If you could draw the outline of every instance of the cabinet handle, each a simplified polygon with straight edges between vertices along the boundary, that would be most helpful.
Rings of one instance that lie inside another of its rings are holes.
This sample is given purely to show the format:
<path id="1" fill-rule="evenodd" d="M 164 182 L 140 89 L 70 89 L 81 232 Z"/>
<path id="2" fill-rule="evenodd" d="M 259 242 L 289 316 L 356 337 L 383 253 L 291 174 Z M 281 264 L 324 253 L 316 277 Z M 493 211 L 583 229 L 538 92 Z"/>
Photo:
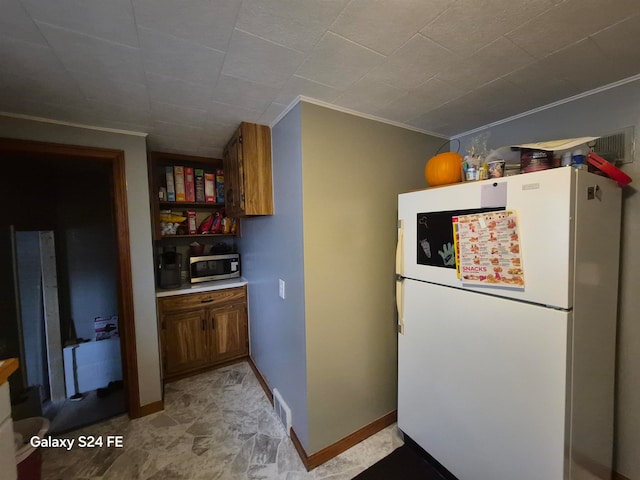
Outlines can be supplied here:
<path id="1" fill-rule="evenodd" d="M 214 301 L 214 299 L 209 299 L 205 300 L 201 300 L 201 303 L 210 303 Z"/>
<path id="2" fill-rule="evenodd" d="M 204 317 L 202 320 L 202 329 L 204 332 L 206 328 L 205 327 L 205 321 L 206 321 Z"/>
<path id="3" fill-rule="evenodd" d="M 215 329 L 215 316 L 212 316 L 211 319 L 211 329 Z"/>

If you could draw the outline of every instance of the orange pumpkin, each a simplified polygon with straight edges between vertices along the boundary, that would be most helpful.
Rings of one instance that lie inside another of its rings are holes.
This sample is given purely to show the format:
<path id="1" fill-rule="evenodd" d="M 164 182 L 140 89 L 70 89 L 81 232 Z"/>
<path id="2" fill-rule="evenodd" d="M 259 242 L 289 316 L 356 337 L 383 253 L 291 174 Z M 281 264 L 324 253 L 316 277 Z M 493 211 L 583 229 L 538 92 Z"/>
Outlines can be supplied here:
<path id="1" fill-rule="evenodd" d="M 428 160 L 425 166 L 425 178 L 430 186 L 445 185 L 460 182 L 462 178 L 461 175 L 461 169 L 463 157 L 459 154 L 455 152 L 446 152 L 437 155 Z"/>

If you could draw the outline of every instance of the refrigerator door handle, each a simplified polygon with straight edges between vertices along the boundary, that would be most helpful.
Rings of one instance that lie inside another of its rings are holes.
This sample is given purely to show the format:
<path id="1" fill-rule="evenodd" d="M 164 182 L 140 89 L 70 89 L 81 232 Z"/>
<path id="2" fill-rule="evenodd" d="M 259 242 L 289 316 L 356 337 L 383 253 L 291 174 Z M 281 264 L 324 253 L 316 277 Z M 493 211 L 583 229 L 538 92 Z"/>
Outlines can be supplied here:
<path id="1" fill-rule="evenodd" d="M 404 220 L 400 219 L 398 222 L 398 234 L 396 252 L 396 275 L 400 276 L 404 275 L 404 250 L 403 246 L 404 242 Z"/>
<path id="2" fill-rule="evenodd" d="M 396 302 L 398 317 L 398 326 L 397 326 L 399 334 L 404 334 L 404 281 L 403 283 L 404 278 L 400 277 L 396 280 Z"/>

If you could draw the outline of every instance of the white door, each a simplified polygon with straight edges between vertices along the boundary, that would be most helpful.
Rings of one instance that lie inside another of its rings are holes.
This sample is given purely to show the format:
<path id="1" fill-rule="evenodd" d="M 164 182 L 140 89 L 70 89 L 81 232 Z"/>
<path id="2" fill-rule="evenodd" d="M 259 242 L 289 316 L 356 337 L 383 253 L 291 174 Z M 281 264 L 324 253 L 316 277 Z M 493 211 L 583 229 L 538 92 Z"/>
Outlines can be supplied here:
<path id="1" fill-rule="evenodd" d="M 461 480 L 561 480 L 564 474 L 565 434 L 565 412 L 568 348 L 571 317 L 570 313 L 448 287 L 438 286 L 406 279 L 403 283 L 404 295 L 404 334 L 399 334 L 399 370 L 398 427 Z"/>
<path id="2" fill-rule="evenodd" d="M 399 218 L 404 226 L 403 249 L 405 277 L 451 286 L 462 286 L 461 280 L 457 278 L 455 269 L 428 265 L 418 263 L 418 248 L 428 248 L 432 259 L 438 261 L 451 256 L 453 245 L 442 244 L 442 240 L 429 245 L 430 225 L 420 224 L 420 214 L 502 206 L 517 212 L 525 285 L 524 289 L 511 288 L 491 289 L 491 294 L 567 309 L 572 307 L 573 213 L 576 170 L 569 168 L 558 168 L 549 170 L 513 176 L 501 179 L 464 183 L 403 194 L 399 196 Z M 487 291 L 487 287 L 464 287 L 479 291 Z"/>

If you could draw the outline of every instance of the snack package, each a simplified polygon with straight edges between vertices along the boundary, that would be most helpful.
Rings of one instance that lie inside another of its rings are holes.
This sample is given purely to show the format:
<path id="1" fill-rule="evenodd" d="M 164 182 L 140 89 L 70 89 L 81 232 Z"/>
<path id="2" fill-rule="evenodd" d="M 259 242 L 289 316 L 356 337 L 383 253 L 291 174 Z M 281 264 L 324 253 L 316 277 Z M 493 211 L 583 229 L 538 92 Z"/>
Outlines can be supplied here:
<path id="1" fill-rule="evenodd" d="M 210 229 L 210 233 L 217 234 L 223 233 L 223 229 L 222 220 L 223 219 L 222 215 L 218 210 L 213 216 L 213 222 Z"/>
<path id="2" fill-rule="evenodd" d="M 214 216 L 213 215 L 209 215 L 201 222 L 198 228 L 198 234 L 209 234 L 214 220 Z"/>

